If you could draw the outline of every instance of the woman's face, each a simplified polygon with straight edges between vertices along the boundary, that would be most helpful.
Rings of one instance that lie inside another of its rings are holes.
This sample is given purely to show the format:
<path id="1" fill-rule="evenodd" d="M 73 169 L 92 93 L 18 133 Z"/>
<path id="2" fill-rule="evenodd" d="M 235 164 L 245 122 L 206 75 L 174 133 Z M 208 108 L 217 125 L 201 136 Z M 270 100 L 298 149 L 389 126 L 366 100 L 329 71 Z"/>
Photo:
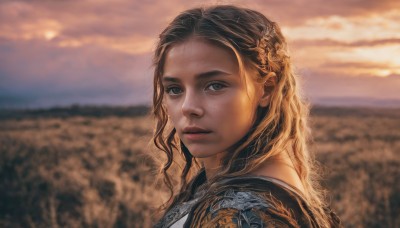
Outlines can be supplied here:
<path id="1" fill-rule="evenodd" d="M 238 64 L 233 52 L 197 38 L 192 38 L 182 43 L 172 46 L 166 54 L 165 63 L 162 77 L 165 90 L 164 95 L 164 104 L 179 137 L 195 158 L 211 158 L 225 151 L 231 146 L 242 138 L 249 130 L 256 118 L 255 114 L 262 92 L 260 85 L 255 83 L 247 71 L 244 77 L 240 77 Z"/>

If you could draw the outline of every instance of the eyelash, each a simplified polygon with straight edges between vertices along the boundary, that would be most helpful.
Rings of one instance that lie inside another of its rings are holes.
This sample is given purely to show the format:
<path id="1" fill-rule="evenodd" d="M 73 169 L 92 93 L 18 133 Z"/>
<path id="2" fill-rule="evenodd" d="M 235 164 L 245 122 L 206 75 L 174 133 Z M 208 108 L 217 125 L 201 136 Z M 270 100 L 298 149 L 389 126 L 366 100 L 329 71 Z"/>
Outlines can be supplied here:
<path id="1" fill-rule="evenodd" d="M 170 94 L 170 92 L 174 89 L 179 88 L 176 86 L 170 86 L 172 87 L 167 87 L 165 90 L 166 93 L 173 96 L 173 95 L 177 95 L 175 94 Z"/>
<path id="2" fill-rule="evenodd" d="M 207 88 L 214 85 L 217 85 L 221 87 L 220 89 L 212 90 L 210 91 L 214 91 L 216 92 L 226 87 L 227 87 L 227 86 L 221 83 L 217 82 L 214 82 L 209 84 L 205 87 Z M 179 87 L 177 86 L 170 86 L 166 88 L 165 87 L 165 92 L 170 95 L 172 96 L 176 96 L 180 94 L 170 94 L 170 92 L 174 89 L 178 88 L 179 90 Z"/>

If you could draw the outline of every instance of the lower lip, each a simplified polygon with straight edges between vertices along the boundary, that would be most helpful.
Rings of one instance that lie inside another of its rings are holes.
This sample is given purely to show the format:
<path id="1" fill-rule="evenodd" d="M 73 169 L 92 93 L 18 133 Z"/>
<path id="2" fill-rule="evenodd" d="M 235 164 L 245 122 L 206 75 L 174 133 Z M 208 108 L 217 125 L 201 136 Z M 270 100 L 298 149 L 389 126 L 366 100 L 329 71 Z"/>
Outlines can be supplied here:
<path id="1" fill-rule="evenodd" d="M 201 140 L 206 138 L 211 132 L 207 133 L 186 133 L 184 134 L 185 138 L 187 138 L 189 140 Z"/>

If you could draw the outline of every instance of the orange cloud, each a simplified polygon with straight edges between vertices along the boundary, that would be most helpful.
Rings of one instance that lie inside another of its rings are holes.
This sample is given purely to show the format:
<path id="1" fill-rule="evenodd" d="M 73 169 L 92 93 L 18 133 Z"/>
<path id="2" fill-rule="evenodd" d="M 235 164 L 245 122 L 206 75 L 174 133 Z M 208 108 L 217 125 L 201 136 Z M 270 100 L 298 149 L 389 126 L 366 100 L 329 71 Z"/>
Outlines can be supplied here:
<path id="1" fill-rule="evenodd" d="M 340 91 L 345 91 L 342 96 L 374 96 L 386 98 L 400 98 L 400 94 L 396 94 L 393 85 L 399 86 L 397 77 L 400 73 L 400 64 L 398 56 L 400 52 L 400 10 L 400 1 L 382 0 L 329 1 L 317 0 L 292 0 L 270 1 L 257 0 L 241 1 L 237 0 L 227 1 L 172 0 L 168 1 L 135 1 L 127 0 L 105 1 L 90 0 L 80 1 L 39 1 L 17 0 L 15 1 L 0 1 L 0 100 L 5 97 L 32 98 L 44 102 L 46 97 L 54 97 L 54 101 L 45 101 L 54 104 L 59 99 L 84 101 L 88 97 L 110 101 L 122 100 L 136 102 L 150 102 L 150 94 L 152 72 L 151 65 L 151 54 L 159 33 L 173 17 L 185 9 L 205 4 L 225 3 L 234 3 L 261 11 L 268 17 L 278 22 L 290 43 L 293 58 L 300 72 L 305 72 L 311 83 L 305 90 L 314 98 L 340 95 Z M 383 92 L 377 93 L 368 92 L 378 82 L 382 82 Z M 382 79 L 376 76 L 387 76 Z"/>
<path id="2" fill-rule="evenodd" d="M 322 46 L 346 47 L 353 47 L 374 46 L 380 45 L 395 44 L 400 44 L 400 38 L 387 38 L 387 39 L 365 40 L 361 40 L 353 42 L 348 42 L 338 41 L 330 39 L 308 40 L 302 39 L 294 41 L 290 44 L 297 48 L 311 47 Z"/>

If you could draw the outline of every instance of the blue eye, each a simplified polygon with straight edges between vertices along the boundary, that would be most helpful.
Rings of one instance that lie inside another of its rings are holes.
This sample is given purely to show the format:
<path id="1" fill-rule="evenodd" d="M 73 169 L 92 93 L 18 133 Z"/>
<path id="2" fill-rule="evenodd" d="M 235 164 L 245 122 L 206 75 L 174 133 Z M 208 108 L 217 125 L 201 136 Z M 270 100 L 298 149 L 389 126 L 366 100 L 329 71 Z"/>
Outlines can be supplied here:
<path id="1" fill-rule="evenodd" d="M 210 84 L 207 88 L 213 88 L 210 90 L 214 91 L 218 91 L 226 87 L 226 86 L 220 83 L 214 83 Z"/>
<path id="2" fill-rule="evenodd" d="M 165 89 L 165 92 L 170 95 L 177 95 L 183 91 L 178 87 L 169 87 Z"/>

